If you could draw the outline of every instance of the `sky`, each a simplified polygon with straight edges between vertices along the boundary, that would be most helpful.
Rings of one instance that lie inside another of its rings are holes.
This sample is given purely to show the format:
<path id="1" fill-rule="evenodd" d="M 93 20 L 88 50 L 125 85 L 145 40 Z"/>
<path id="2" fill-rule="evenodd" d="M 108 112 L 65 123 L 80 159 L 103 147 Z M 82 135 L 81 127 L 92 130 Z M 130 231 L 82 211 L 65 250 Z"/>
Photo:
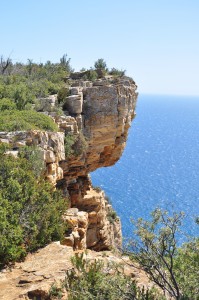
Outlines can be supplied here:
<path id="1" fill-rule="evenodd" d="M 98 1 L 90 0 L 0 0 L 1 13 L 0 22 L 0 55 L 6 57 L 10 56 L 13 61 L 24 62 L 31 58 L 36 63 L 49 61 L 56 62 L 66 53 L 70 59 L 72 67 L 78 72 L 82 67 L 88 68 L 92 67 L 97 59 L 103 58 L 109 68 L 114 67 L 125 70 L 127 75 L 132 77 L 137 82 L 139 94 L 199 95 L 199 0 L 102 0 Z"/>

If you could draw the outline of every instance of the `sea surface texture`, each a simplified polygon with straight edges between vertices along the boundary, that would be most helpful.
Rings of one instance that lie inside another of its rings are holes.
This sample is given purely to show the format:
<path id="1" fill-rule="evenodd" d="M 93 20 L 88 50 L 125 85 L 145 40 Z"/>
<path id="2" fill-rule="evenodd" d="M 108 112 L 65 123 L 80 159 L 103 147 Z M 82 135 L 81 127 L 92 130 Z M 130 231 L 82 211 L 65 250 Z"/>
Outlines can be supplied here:
<path id="1" fill-rule="evenodd" d="M 122 157 L 115 166 L 99 169 L 91 174 L 93 185 L 99 186 L 104 190 L 111 200 L 113 207 L 121 218 L 124 237 L 128 238 L 133 236 L 133 227 L 131 222 L 131 218 L 136 219 L 140 217 L 146 219 L 150 219 L 150 212 L 157 207 L 167 209 L 170 211 L 183 211 L 186 215 L 183 226 L 183 231 L 189 235 L 199 235 L 199 227 L 194 220 L 199 214 L 199 97 L 155 96 L 150 96 L 142 95 L 138 97 L 137 114 L 129 133 L 127 145 Z"/>

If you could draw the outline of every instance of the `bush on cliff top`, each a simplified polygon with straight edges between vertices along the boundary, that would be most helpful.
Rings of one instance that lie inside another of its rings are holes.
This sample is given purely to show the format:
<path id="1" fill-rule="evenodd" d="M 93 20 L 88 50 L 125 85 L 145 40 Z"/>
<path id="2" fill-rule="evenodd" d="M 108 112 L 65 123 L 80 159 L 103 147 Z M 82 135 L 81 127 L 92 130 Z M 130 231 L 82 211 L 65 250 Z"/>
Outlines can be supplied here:
<path id="1" fill-rule="evenodd" d="M 65 229 L 66 229 L 61 217 L 67 206 L 67 199 L 63 198 L 61 192 L 57 191 L 47 182 L 41 176 L 37 177 L 35 172 L 31 171 L 34 163 L 34 161 L 29 161 L 23 157 L 17 159 L 12 156 L 4 154 L 1 146 L 0 160 L 1 158 L 0 171 L 0 267 L 10 262 L 19 260 L 25 257 L 27 252 L 35 250 L 53 241 L 62 239 Z"/>
<path id="2" fill-rule="evenodd" d="M 62 299 L 63 294 L 64 290 L 68 292 L 68 299 L 71 300 L 119 300 L 161 300 L 165 299 L 161 294 L 160 298 L 158 291 L 154 289 L 146 290 L 137 286 L 136 282 L 132 280 L 129 276 L 124 275 L 123 269 L 121 265 L 110 263 L 104 264 L 103 261 L 97 260 L 93 261 L 89 261 L 85 258 L 83 253 L 81 253 L 72 258 L 73 269 L 67 271 L 65 280 L 59 288 L 55 283 L 51 288 L 49 295 L 51 299 Z"/>
<path id="3" fill-rule="evenodd" d="M 5 131 L 10 132 L 8 131 L 29 130 L 33 130 L 33 129 L 37 130 L 54 131 L 58 131 L 58 127 L 53 121 L 51 118 L 45 115 L 32 110 L 24 110 L 20 111 L 16 110 L 7 110 L 3 111 L 0 111 L 0 131 Z"/>

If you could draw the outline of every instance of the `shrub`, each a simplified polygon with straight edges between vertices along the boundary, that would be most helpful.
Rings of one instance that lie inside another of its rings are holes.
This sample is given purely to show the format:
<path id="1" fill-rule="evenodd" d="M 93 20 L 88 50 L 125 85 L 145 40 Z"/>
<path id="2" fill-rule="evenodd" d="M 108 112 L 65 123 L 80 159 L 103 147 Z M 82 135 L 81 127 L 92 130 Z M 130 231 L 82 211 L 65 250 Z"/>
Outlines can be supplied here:
<path id="1" fill-rule="evenodd" d="M 63 103 L 66 99 L 66 97 L 70 95 L 70 91 L 69 88 L 65 87 L 63 87 L 59 89 L 57 97 L 58 101 L 58 103 Z"/>
<path id="2" fill-rule="evenodd" d="M 45 168 L 45 164 L 43 158 L 43 154 L 41 150 L 38 147 L 34 146 L 23 146 L 25 147 L 20 147 L 18 156 L 20 157 L 18 158 L 26 158 L 24 159 L 28 160 L 29 164 L 31 164 L 32 168 L 31 169 L 35 177 L 37 178 L 42 175 L 44 175 Z"/>
<path id="3" fill-rule="evenodd" d="M 14 101 L 18 110 L 22 110 L 25 109 L 26 104 L 31 103 L 33 102 L 34 96 L 32 93 L 32 91 L 23 83 L 19 83 L 15 88 L 13 95 Z"/>
<path id="4" fill-rule="evenodd" d="M 38 64 L 34 63 L 31 59 L 28 59 L 27 64 L 16 63 L 12 68 L 11 72 L 0 75 L 0 98 L 8 98 L 14 101 L 17 105 L 17 109 L 21 110 L 25 109 L 26 105 L 29 103 L 34 103 L 35 99 L 41 97 L 45 97 L 50 94 L 54 94 L 58 93 L 59 89 L 63 87 L 65 78 L 72 70 L 70 63 L 70 59 L 68 59 L 66 54 L 61 58 L 59 63 L 52 63 L 49 61 L 44 64 Z"/>
<path id="5" fill-rule="evenodd" d="M 121 70 L 114 68 L 112 68 L 109 72 L 110 75 L 119 76 L 120 77 L 124 76 L 126 71 L 125 70 Z"/>
<path id="6" fill-rule="evenodd" d="M 64 287 L 62 285 L 60 286 L 57 285 L 57 283 L 54 283 L 51 287 L 49 291 L 49 295 L 50 299 L 62 299 L 63 293 L 63 291 Z"/>
<path id="7" fill-rule="evenodd" d="M 63 198 L 62 194 L 58 191 L 54 190 L 54 188 L 41 177 L 36 178 L 34 172 L 31 171 L 35 161 L 29 161 L 23 157 L 17 159 L 12 156 L 3 154 L 3 151 L 0 151 L 1 164 L 0 165 L 0 267 L 11 262 L 23 259 L 29 251 L 33 251 L 53 241 L 62 239 L 64 233 L 66 229 L 61 217 L 67 205 L 67 199 Z"/>
<path id="8" fill-rule="evenodd" d="M 66 158 L 68 158 L 72 156 L 76 156 L 83 155 L 85 152 L 88 146 L 88 145 L 84 136 L 82 132 L 80 132 L 79 135 L 75 135 L 67 134 L 65 137 L 65 152 Z"/>
<path id="9" fill-rule="evenodd" d="M 109 221 L 111 224 L 115 222 L 113 221 L 115 221 L 117 217 L 117 213 L 112 209 L 108 214 L 108 216 L 107 216 Z"/>
<path id="10" fill-rule="evenodd" d="M 112 300 L 119 300 L 117 299 L 126 300 L 151 300 L 164 299 L 162 298 L 158 298 L 152 290 L 147 290 L 141 289 L 137 286 L 135 281 L 132 281 L 130 277 L 124 275 L 122 271 L 121 266 L 110 264 L 105 265 L 102 261 L 89 261 L 85 259 L 83 253 L 72 258 L 73 268 L 67 272 L 65 282 L 63 285 L 68 292 L 68 299 L 71 300 Z"/>
<path id="11" fill-rule="evenodd" d="M 199 239 L 196 238 L 189 242 L 182 245 L 182 247 L 178 248 L 178 252 L 175 258 L 174 263 L 175 277 L 176 275 L 177 282 L 179 282 L 180 289 L 183 291 L 183 299 L 199 300 L 199 284 L 198 286 L 199 279 Z"/>
<path id="12" fill-rule="evenodd" d="M 107 67 L 106 63 L 104 59 L 101 58 L 97 60 L 94 64 L 95 69 L 102 69 L 106 70 L 107 68 Z"/>
<path id="13" fill-rule="evenodd" d="M 84 80 L 95 81 L 98 77 L 98 75 L 96 71 L 92 69 L 86 71 L 84 76 L 83 77 Z"/>
<path id="14" fill-rule="evenodd" d="M 16 105 L 11 99 L 7 98 L 4 98 L 0 99 L 0 111 L 11 110 L 16 110 Z"/>
<path id="15" fill-rule="evenodd" d="M 51 118 L 43 114 L 30 110 L 26 110 L 22 111 L 12 110 L 11 111 L 5 110 L 7 111 L 0 112 L 0 131 L 7 131 L 28 130 L 33 130 L 33 129 L 37 130 L 58 131 L 58 127 L 57 126 Z"/>
<path id="16" fill-rule="evenodd" d="M 198 294 L 199 290 L 198 283 L 199 278 L 198 274 L 199 266 L 199 239 L 195 239 L 179 248 L 177 244 L 177 239 L 179 235 L 179 230 L 184 216 L 183 212 L 170 214 L 166 211 L 164 211 L 157 209 L 152 212 L 152 221 L 146 221 L 140 218 L 135 224 L 136 228 L 135 232 L 139 239 L 131 242 L 131 252 L 132 260 L 138 262 L 145 272 L 149 274 L 151 280 L 155 282 L 162 290 L 167 292 L 172 297 L 177 300 L 198 300 Z"/>
<path id="17" fill-rule="evenodd" d="M 74 135 L 68 134 L 65 137 L 64 143 L 65 149 L 65 154 L 66 158 L 68 158 L 72 156 L 74 152 L 72 148 L 73 144 L 75 143 L 76 137 Z"/>
<path id="18" fill-rule="evenodd" d="M 75 140 L 74 144 L 72 146 L 73 151 L 75 156 L 83 155 L 86 151 L 88 146 L 88 144 L 85 138 L 85 137 L 81 131 Z"/>

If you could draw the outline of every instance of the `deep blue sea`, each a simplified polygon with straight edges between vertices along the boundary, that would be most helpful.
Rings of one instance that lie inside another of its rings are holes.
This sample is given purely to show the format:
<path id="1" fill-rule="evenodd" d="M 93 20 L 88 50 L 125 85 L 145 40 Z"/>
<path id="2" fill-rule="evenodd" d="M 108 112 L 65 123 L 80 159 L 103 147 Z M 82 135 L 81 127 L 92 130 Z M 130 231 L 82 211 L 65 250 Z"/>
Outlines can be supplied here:
<path id="1" fill-rule="evenodd" d="M 149 220 L 151 211 L 157 207 L 177 211 L 184 211 L 186 215 L 184 222 L 183 229 L 188 235 L 199 235 L 199 225 L 195 225 L 194 218 L 199 215 L 199 97 L 161 96 L 151 96 L 139 95 L 136 111 L 137 115 L 133 122 L 130 130 L 126 147 L 121 159 L 112 167 L 103 168 L 99 169 L 91 174 L 93 185 L 101 187 L 110 198 L 113 206 L 122 220 L 123 237 L 132 237 L 132 228 L 131 217 L 135 219 L 142 217 Z"/>

